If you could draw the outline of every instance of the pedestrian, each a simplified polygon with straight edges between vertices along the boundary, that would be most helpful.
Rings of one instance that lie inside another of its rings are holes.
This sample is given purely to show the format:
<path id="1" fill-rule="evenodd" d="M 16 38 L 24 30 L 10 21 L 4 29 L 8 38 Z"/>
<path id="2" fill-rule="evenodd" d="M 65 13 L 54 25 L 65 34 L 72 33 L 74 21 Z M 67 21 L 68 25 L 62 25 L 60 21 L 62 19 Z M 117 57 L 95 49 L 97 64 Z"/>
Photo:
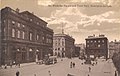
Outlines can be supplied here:
<path id="1" fill-rule="evenodd" d="M 16 73 L 16 76 L 20 76 L 18 75 L 20 74 L 18 70 Z"/>
<path id="2" fill-rule="evenodd" d="M 7 69 L 7 65 L 6 63 L 4 68 Z"/>
<path id="3" fill-rule="evenodd" d="M 91 72 L 91 67 L 89 67 L 89 72 Z"/>
<path id="4" fill-rule="evenodd" d="M 115 70 L 115 76 L 117 76 L 117 72 Z"/>
<path id="5" fill-rule="evenodd" d="M 49 72 L 48 70 L 49 76 L 51 76 L 50 70 Z"/>
<path id="6" fill-rule="evenodd" d="M 19 69 L 20 67 L 20 62 L 18 65 Z"/>
<path id="7" fill-rule="evenodd" d="M 70 64 L 70 68 L 72 68 L 72 63 L 73 65 L 72 61 Z"/>
<path id="8" fill-rule="evenodd" d="M 96 63 L 97 65 L 97 60 Z"/>
<path id="9" fill-rule="evenodd" d="M 12 60 L 10 63 L 10 68 L 12 68 Z"/>
<path id="10" fill-rule="evenodd" d="M 75 68 L 75 63 L 73 63 L 73 68 Z"/>

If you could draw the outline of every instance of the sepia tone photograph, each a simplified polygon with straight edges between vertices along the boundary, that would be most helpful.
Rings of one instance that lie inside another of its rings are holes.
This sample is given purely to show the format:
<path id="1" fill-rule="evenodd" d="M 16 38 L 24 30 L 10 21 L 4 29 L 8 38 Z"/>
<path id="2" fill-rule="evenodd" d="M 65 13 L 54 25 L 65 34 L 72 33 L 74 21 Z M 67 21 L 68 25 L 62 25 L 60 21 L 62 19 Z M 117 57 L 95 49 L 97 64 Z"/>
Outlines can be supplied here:
<path id="1" fill-rule="evenodd" d="M 120 0 L 0 0 L 0 76 L 120 76 Z"/>

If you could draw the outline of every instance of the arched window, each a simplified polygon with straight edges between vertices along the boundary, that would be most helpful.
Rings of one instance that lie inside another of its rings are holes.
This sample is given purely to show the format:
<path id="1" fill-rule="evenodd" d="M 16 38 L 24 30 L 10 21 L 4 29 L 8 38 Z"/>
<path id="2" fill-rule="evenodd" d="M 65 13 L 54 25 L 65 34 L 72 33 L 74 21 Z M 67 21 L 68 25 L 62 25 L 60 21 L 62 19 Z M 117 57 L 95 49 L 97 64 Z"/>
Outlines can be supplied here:
<path id="1" fill-rule="evenodd" d="M 25 32 L 23 30 L 22 35 L 22 39 L 25 39 Z"/>
<path id="2" fill-rule="evenodd" d="M 20 31 L 18 29 L 17 38 L 20 38 Z"/>
<path id="3" fill-rule="evenodd" d="M 12 32 L 12 37 L 15 37 L 15 29 L 13 27 Z"/>
<path id="4" fill-rule="evenodd" d="M 31 32 L 29 35 L 29 39 L 32 40 L 32 38 L 33 34 Z"/>

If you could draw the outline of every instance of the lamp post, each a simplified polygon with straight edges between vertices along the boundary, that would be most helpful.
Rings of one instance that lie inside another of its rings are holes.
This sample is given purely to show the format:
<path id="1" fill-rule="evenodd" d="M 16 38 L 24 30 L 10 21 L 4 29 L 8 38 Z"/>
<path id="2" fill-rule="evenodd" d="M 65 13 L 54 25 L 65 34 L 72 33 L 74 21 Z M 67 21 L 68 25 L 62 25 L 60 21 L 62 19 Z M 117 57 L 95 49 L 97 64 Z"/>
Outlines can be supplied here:
<path id="1" fill-rule="evenodd" d="M 36 58 L 35 59 L 37 65 L 38 62 L 38 54 L 39 50 L 36 50 Z"/>

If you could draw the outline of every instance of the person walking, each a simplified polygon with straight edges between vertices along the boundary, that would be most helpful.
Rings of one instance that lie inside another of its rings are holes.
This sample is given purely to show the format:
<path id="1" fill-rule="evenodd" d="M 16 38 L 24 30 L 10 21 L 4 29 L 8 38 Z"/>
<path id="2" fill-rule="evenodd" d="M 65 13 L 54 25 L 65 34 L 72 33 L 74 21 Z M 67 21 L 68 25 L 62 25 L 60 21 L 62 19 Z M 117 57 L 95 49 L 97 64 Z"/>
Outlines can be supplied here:
<path id="1" fill-rule="evenodd" d="M 19 69 L 20 67 L 20 62 L 18 65 Z"/>
<path id="2" fill-rule="evenodd" d="M 50 70 L 49 72 L 48 70 L 49 76 L 51 76 Z"/>
<path id="3" fill-rule="evenodd" d="M 7 69 L 7 65 L 6 63 L 4 69 Z"/>
<path id="4" fill-rule="evenodd" d="M 70 66 L 71 69 L 73 64 L 73 63 L 71 61 Z"/>
<path id="5" fill-rule="evenodd" d="M 117 76 L 117 72 L 115 70 L 115 76 Z"/>
<path id="6" fill-rule="evenodd" d="M 73 68 L 75 68 L 75 63 L 73 63 Z"/>
<path id="7" fill-rule="evenodd" d="M 91 67 L 89 67 L 89 72 L 91 72 Z"/>
<path id="8" fill-rule="evenodd" d="M 10 68 L 12 68 L 12 61 L 10 61 Z"/>
<path id="9" fill-rule="evenodd" d="M 16 73 L 16 76 L 20 76 L 18 75 L 20 74 L 18 70 Z"/>

